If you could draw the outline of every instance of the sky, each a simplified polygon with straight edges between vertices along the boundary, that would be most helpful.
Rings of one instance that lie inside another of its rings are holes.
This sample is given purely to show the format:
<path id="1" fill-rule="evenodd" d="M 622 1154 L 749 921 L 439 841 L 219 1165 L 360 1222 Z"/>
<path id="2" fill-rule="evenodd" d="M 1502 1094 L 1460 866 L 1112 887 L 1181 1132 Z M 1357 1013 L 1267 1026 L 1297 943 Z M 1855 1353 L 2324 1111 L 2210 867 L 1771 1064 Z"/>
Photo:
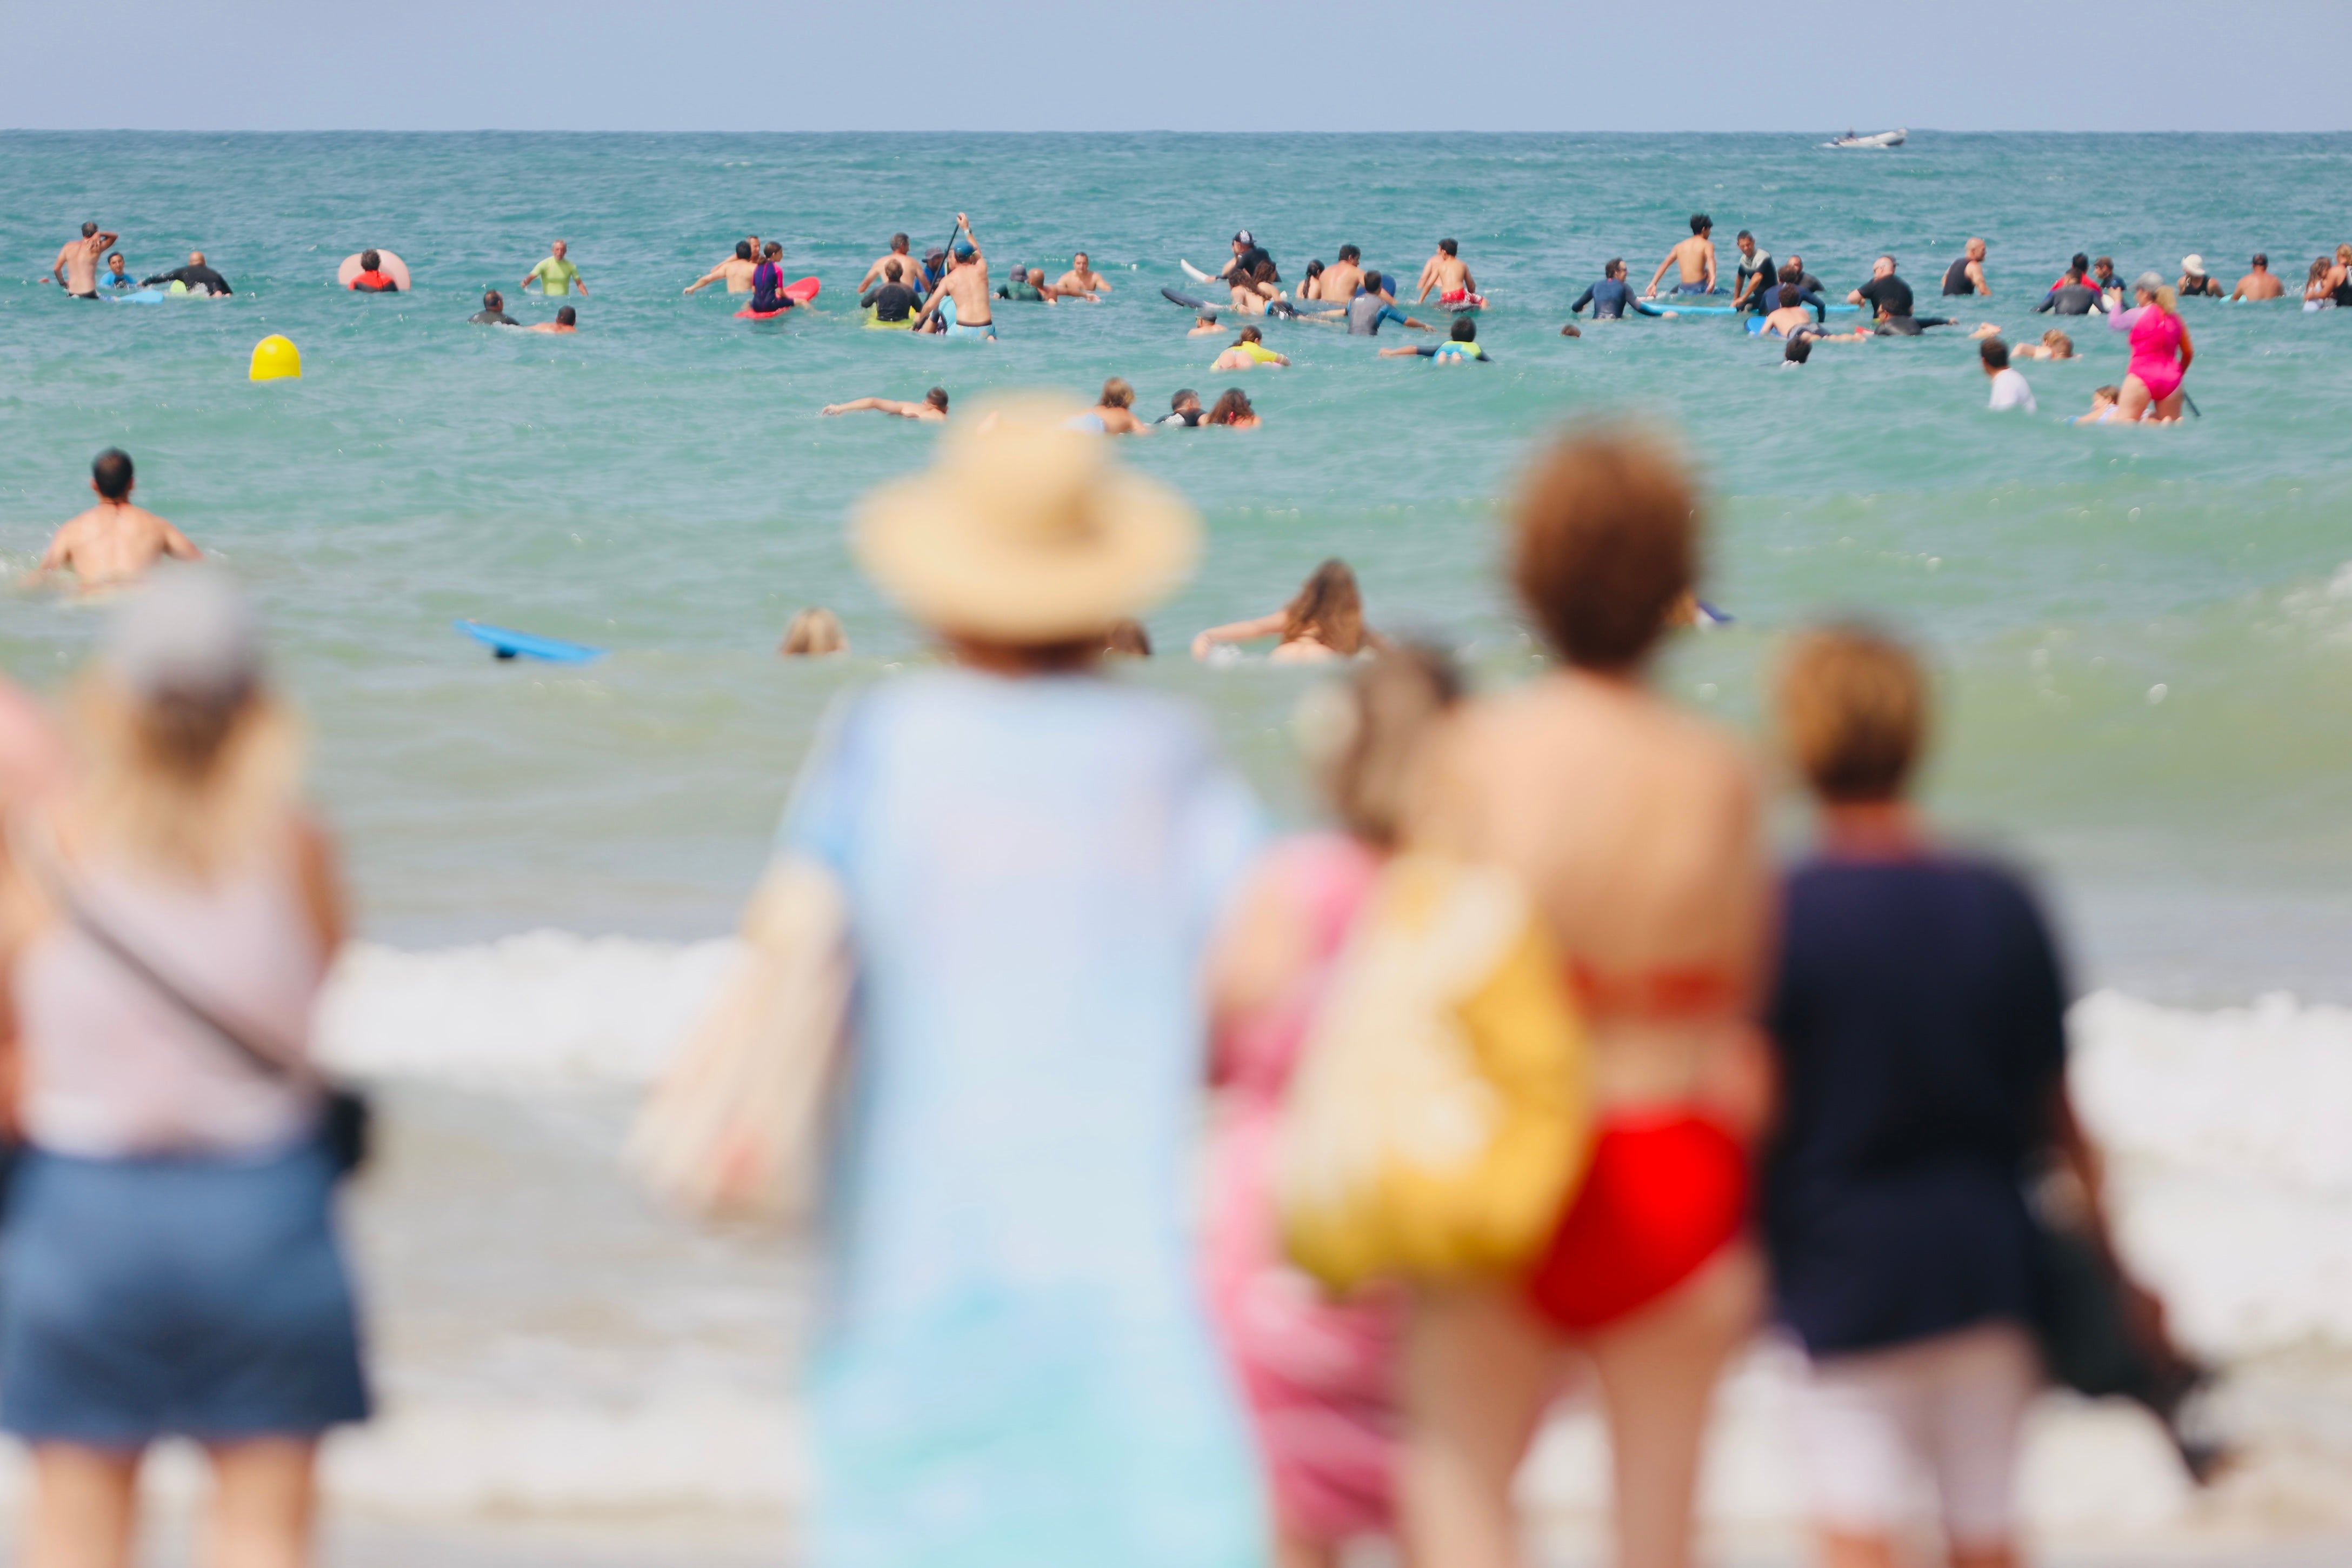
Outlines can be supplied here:
<path id="1" fill-rule="evenodd" d="M 1647 7 L 1556 0 L 1181 6 L 1118 0 L 686 5 L 676 0 L 569 0 L 530 6 L 440 0 L 227 0 L 190 7 L 107 12 L 52 0 L 0 0 L 0 129 L 777 131 L 1827 131 L 1862 129 L 2328 131 L 2352 127 L 2352 0 L 2136 0 L 2069 5 L 2064 0 L 1813 0 L 1796 7 L 1698 0 Z"/>

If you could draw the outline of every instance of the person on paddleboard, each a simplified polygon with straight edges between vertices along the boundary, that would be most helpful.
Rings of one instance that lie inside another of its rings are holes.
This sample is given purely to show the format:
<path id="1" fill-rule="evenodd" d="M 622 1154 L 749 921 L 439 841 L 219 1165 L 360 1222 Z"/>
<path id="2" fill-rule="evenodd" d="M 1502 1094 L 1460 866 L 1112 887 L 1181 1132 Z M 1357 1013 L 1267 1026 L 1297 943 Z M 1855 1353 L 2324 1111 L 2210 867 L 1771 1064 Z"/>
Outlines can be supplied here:
<path id="1" fill-rule="evenodd" d="M 917 319 L 919 331 L 923 322 L 934 317 L 944 299 L 953 299 L 956 318 L 945 329 L 948 336 L 995 340 L 986 262 L 964 213 L 957 214 L 958 242 L 952 247 L 953 260 L 949 271 L 924 303 Z"/>

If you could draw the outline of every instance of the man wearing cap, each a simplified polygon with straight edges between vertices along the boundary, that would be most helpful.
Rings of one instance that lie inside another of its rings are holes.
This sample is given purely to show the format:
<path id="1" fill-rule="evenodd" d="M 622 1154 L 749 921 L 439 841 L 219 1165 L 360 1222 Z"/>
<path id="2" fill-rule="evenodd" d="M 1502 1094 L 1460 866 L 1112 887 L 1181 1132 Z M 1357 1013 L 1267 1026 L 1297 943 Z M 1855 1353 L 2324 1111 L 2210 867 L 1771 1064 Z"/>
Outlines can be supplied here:
<path id="1" fill-rule="evenodd" d="M 109 448 L 93 460 L 91 486 L 99 503 L 60 526 L 27 582 L 37 582 L 60 572 L 73 571 L 83 591 L 134 580 L 163 556 L 192 561 L 203 559 L 200 550 L 169 522 L 130 502 L 134 480 L 132 459 L 119 449 Z"/>
<path id="2" fill-rule="evenodd" d="M 2284 295 L 2284 287 L 2277 277 L 2269 271 L 2267 254 L 2256 253 L 2251 259 L 2251 270 L 2238 281 L 2231 296 L 2231 299 L 2253 301 L 2277 299 Z"/>
<path id="3" fill-rule="evenodd" d="M 1232 241 L 1233 257 L 1216 276 L 1220 278 L 1230 280 L 1236 278 L 1247 279 L 1253 277 L 1258 264 L 1262 262 L 1270 267 L 1274 265 L 1270 255 L 1256 244 L 1251 231 L 1244 229 L 1237 231 Z M 1279 281 L 1277 270 L 1275 281 Z"/>
<path id="4" fill-rule="evenodd" d="M 921 331 L 946 298 L 953 301 L 956 315 L 946 329 L 948 336 L 995 340 L 987 266 L 964 213 L 957 214 L 958 238 L 952 248 L 953 259 L 947 275 L 932 291 L 915 318 L 915 330 Z"/>
<path id="5" fill-rule="evenodd" d="M 2192 254 L 2182 258 L 2182 273 L 2175 287 L 2176 294 L 2180 297 L 2203 297 L 2222 298 L 2225 292 L 2217 279 L 2209 276 L 2205 271 L 2200 255 Z"/>

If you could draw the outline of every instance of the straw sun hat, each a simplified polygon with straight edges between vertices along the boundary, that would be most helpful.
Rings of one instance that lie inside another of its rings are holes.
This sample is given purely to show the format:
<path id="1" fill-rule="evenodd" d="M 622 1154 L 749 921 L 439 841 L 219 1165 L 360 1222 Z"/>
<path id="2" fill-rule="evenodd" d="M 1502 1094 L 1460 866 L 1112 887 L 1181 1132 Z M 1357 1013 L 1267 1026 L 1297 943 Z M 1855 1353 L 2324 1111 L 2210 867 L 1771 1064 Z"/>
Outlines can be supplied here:
<path id="1" fill-rule="evenodd" d="M 862 502 L 854 522 L 854 548 L 867 574 L 909 615 L 939 630 L 1022 646 L 1091 637 L 1163 598 L 1189 574 L 1199 548 L 1199 520 L 1185 500 L 1159 484 L 1121 469 L 1108 459 L 1106 438 L 1069 428 L 1073 409 L 1047 402 L 1019 402 L 944 434 L 937 462 L 924 474 L 877 488 Z"/>

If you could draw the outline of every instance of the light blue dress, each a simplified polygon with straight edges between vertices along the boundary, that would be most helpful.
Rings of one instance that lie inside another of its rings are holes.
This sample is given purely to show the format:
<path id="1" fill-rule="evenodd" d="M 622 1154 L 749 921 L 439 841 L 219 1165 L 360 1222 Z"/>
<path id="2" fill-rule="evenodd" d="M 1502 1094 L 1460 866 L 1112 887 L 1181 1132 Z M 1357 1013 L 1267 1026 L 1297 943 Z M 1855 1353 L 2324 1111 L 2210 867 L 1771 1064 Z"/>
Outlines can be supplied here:
<path id="1" fill-rule="evenodd" d="M 1188 1218 L 1205 1037 L 1198 977 L 1206 940 L 1259 841 L 1255 805 L 1187 709 L 1094 676 L 1011 680 L 959 671 L 912 676 L 862 697 L 836 716 L 787 813 L 780 847 L 826 863 L 846 887 L 860 973 L 848 1124 L 835 1156 L 830 1314 L 810 1367 L 806 1398 L 814 1477 L 808 1561 L 824 1568 L 1263 1568 L 1267 1530 L 1256 1467 L 1227 1370 L 1207 1328 Z"/>

